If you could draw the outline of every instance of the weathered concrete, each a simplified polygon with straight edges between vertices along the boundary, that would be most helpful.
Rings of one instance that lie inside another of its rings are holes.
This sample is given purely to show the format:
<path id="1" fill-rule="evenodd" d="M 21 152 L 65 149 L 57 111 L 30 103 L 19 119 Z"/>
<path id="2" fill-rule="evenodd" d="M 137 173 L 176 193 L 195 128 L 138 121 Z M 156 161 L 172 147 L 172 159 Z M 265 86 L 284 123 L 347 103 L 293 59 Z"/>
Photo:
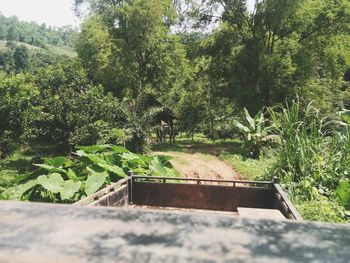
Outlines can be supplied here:
<path id="1" fill-rule="evenodd" d="M 239 216 L 248 218 L 253 219 L 261 219 L 259 220 L 266 219 L 275 220 L 277 221 L 286 220 L 286 219 L 280 211 L 275 209 L 261 209 L 251 208 L 239 207 L 237 208 Z"/>
<path id="2" fill-rule="evenodd" d="M 89 208 L 69 206 L 29 204 L 22 203 L 0 202 L 0 262 L 140 262 L 279 262 L 350 262 L 350 226 L 344 225 L 317 224 L 301 222 L 256 221 L 234 217 L 200 213 L 201 214 L 162 211 L 154 212 L 135 209 Z"/>

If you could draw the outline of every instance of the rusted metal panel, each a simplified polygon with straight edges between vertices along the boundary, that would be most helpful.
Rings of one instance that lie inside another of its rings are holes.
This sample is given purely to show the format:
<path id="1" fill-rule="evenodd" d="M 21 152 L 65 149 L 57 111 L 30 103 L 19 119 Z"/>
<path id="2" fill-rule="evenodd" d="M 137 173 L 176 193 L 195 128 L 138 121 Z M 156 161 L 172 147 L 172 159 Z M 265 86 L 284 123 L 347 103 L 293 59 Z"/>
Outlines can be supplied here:
<path id="1" fill-rule="evenodd" d="M 128 205 L 128 190 L 127 185 L 124 185 L 114 192 L 112 192 L 108 194 L 100 199 L 90 204 L 90 206 L 108 206 L 119 207 L 123 207 Z"/>
<path id="2" fill-rule="evenodd" d="M 296 220 L 303 220 L 280 186 L 271 182 L 261 182 L 230 180 L 199 179 L 197 178 L 176 178 L 160 177 L 132 176 L 131 172 L 129 177 L 100 191 L 95 194 L 80 201 L 75 205 L 92 206 L 108 206 L 121 207 L 126 206 L 131 203 L 142 206 L 167 207 L 221 211 L 226 211 L 237 212 L 237 207 L 257 208 L 268 209 L 278 209 L 286 218 Z"/>
<path id="3" fill-rule="evenodd" d="M 222 211 L 237 211 L 237 207 L 265 208 L 274 209 L 274 197 L 272 191 L 265 188 L 243 187 L 233 187 L 225 186 L 205 185 L 183 184 L 171 184 L 134 182 L 132 187 L 133 189 L 133 194 L 132 199 L 134 204 L 140 205 L 173 207 L 199 209 L 215 210 Z"/>
<path id="4" fill-rule="evenodd" d="M 96 193 L 85 198 L 73 204 L 73 205 L 78 206 L 87 206 L 96 205 L 96 202 L 97 204 L 99 200 L 103 200 L 106 196 L 109 196 L 108 198 L 111 198 L 110 195 L 114 195 L 112 194 L 119 191 L 118 190 L 124 186 L 128 185 L 127 184 L 128 179 L 123 179 L 118 182 L 111 185 L 101 190 Z"/>
<path id="5" fill-rule="evenodd" d="M 274 204 L 276 208 L 280 210 L 285 217 L 289 219 L 299 220 L 303 220 L 301 216 L 297 210 L 294 206 L 290 201 L 287 195 L 279 184 L 274 184 L 273 190 L 274 192 Z"/>

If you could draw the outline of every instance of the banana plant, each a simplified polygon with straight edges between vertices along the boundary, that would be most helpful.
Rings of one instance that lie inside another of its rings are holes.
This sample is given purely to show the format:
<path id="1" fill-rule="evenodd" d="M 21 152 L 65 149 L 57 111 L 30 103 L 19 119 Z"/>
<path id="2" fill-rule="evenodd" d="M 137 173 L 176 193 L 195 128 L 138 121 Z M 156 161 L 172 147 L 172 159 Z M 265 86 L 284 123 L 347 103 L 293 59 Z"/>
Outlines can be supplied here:
<path id="1" fill-rule="evenodd" d="M 242 121 L 241 122 L 235 119 L 233 122 L 234 127 L 236 127 L 243 136 L 243 147 L 249 154 L 253 159 L 259 159 L 262 146 L 270 139 L 269 134 L 271 130 L 271 126 L 265 126 L 266 121 L 264 117 L 264 114 L 260 111 L 254 118 L 251 116 L 246 108 L 244 108 Z"/>

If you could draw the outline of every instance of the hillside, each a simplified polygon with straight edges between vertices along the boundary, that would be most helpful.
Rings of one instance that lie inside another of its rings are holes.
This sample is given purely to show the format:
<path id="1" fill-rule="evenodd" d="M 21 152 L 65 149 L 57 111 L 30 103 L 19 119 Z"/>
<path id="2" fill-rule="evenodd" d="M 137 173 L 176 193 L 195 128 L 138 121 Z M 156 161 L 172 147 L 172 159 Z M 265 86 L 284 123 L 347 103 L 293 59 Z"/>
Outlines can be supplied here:
<path id="1" fill-rule="evenodd" d="M 77 34 L 77 30 L 69 26 L 61 27 L 51 27 L 44 24 L 40 25 L 34 22 L 25 22 L 21 21 L 15 16 L 10 17 L 6 17 L 0 13 L 0 40 L 5 40 L 17 42 L 25 43 L 36 46 L 44 47 L 48 45 L 59 46 L 63 46 L 74 47 L 74 40 Z"/>
<path id="2" fill-rule="evenodd" d="M 14 42 L 18 45 L 23 45 L 31 51 L 42 50 L 46 49 L 54 54 L 59 56 L 61 55 L 65 55 L 72 58 L 77 56 L 77 55 L 73 48 L 65 46 L 61 46 L 47 45 L 47 48 L 37 47 L 39 46 L 31 45 L 26 43 L 20 42 Z M 0 41 L 0 51 L 2 50 L 6 50 L 6 45 L 7 41 L 1 40 Z"/>

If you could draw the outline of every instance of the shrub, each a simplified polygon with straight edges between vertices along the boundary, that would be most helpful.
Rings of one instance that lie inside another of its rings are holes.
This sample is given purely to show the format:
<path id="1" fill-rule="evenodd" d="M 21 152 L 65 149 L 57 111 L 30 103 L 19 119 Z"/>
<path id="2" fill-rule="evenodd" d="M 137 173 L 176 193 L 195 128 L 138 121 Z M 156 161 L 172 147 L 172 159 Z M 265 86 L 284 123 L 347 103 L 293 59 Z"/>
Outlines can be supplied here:
<path id="1" fill-rule="evenodd" d="M 308 220 L 324 222 L 337 223 L 341 223 L 350 222 L 350 219 L 348 214 L 343 207 L 336 203 L 328 200 L 324 198 L 320 199 L 322 200 L 318 200 L 302 202 L 296 205 L 297 208 L 302 215 L 303 219 Z"/>
<path id="2" fill-rule="evenodd" d="M 14 150 L 18 148 L 21 142 L 22 136 L 26 128 L 26 116 L 30 115 L 32 110 L 31 101 L 37 94 L 37 89 L 35 88 L 31 79 L 28 75 L 23 74 L 8 76 L 0 72 L 0 158 L 10 155 Z"/>
<path id="3" fill-rule="evenodd" d="M 103 88 L 99 86 L 93 86 L 86 82 L 85 76 L 81 73 L 79 68 L 74 68 L 74 65 L 61 68 L 49 69 L 43 72 L 39 75 L 45 75 L 44 79 L 39 79 L 36 81 L 40 88 L 40 93 L 35 103 L 36 114 L 32 115 L 29 121 L 32 128 L 29 134 L 30 137 L 64 146 L 67 150 L 71 150 L 75 145 L 92 145 L 98 143 L 118 143 L 119 138 L 115 138 L 117 134 L 116 130 L 120 124 L 121 113 L 118 100 L 109 94 L 105 94 Z"/>

